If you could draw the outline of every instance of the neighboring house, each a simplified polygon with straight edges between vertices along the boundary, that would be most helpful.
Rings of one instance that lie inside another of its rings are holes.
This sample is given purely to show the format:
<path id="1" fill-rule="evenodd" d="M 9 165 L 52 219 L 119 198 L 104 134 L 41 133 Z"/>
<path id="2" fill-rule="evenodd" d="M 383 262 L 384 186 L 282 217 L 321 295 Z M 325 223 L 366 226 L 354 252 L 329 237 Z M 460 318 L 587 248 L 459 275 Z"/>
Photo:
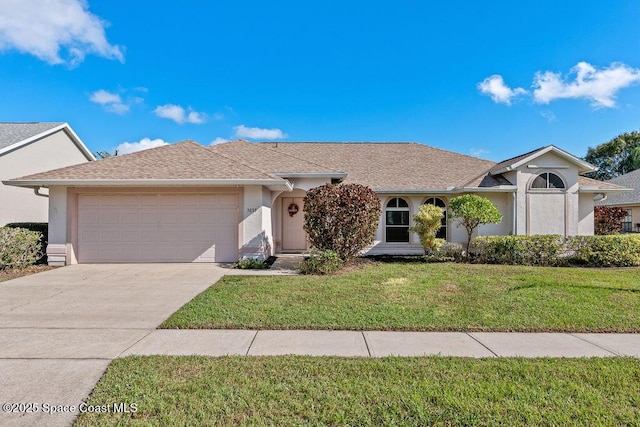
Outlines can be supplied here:
<path id="1" fill-rule="evenodd" d="M 417 235 L 409 232 L 412 217 L 423 203 L 432 203 L 443 208 L 447 214 L 450 199 L 460 194 L 473 193 L 487 197 L 497 205 L 505 218 L 500 224 L 480 226 L 478 234 L 531 234 L 592 235 L 594 197 L 625 190 L 621 187 L 579 176 L 596 168 L 553 145 L 498 163 L 414 143 L 250 143 L 241 140 L 208 147 L 189 141 L 9 180 L 5 184 L 29 188 L 48 187 L 50 194 L 49 241 L 48 254 L 50 265 L 101 262 L 231 262 L 243 257 L 264 257 L 277 253 L 306 251 L 308 244 L 303 227 L 303 198 L 307 190 L 331 182 L 353 182 L 370 186 L 381 198 L 382 212 L 374 243 L 366 252 L 370 254 L 423 254 Z M 439 234 L 450 241 L 465 242 L 466 232 L 451 222 L 445 222 Z"/>
<path id="2" fill-rule="evenodd" d="M 95 160 L 92 154 L 67 123 L 46 123 L 42 122 L 28 123 L 0 123 L 0 181 L 12 178 Z M 13 222 L 48 222 L 48 208 L 47 191 L 42 191 L 36 186 L 32 190 L 0 184 L 0 226 Z"/>
<path id="3" fill-rule="evenodd" d="M 640 169 L 639 169 L 607 181 L 607 183 L 629 188 L 633 189 L 633 191 L 619 194 L 613 194 L 598 202 L 597 205 L 617 207 L 623 208 L 627 210 L 627 216 L 623 221 L 623 232 L 640 232 Z"/>

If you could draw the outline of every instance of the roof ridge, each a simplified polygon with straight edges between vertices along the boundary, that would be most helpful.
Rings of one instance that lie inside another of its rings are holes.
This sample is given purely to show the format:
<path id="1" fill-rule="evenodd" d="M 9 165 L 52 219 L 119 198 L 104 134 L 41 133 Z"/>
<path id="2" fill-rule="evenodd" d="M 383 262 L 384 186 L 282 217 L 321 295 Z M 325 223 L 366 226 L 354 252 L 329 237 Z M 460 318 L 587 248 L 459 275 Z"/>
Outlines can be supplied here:
<path id="1" fill-rule="evenodd" d="M 330 167 L 326 165 L 322 164 L 290 154 L 289 153 L 277 152 L 275 148 L 268 147 L 267 145 L 262 145 L 262 143 L 257 143 L 260 144 L 255 146 L 257 146 L 270 151 L 276 152 L 280 155 L 282 155 L 301 161 L 317 166 L 324 168 L 331 172 L 347 172 L 345 171 L 337 171 Z"/>
<path id="2" fill-rule="evenodd" d="M 279 177 L 261 169 L 255 167 L 247 164 L 244 162 L 232 157 L 226 155 L 217 151 L 210 150 L 209 148 L 197 143 L 195 144 L 207 152 L 207 155 L 211 156 L 218 155 L 232 161 L 240 164 L 252 170 L 257 171 L 266 175 L 274 179 L 278 179 L 282 180 L 283 178 Z M 235 142 L 234 140 L 229 142 Z M 248 142 L 246 141 L 242 140 L 244 142 Z"/>

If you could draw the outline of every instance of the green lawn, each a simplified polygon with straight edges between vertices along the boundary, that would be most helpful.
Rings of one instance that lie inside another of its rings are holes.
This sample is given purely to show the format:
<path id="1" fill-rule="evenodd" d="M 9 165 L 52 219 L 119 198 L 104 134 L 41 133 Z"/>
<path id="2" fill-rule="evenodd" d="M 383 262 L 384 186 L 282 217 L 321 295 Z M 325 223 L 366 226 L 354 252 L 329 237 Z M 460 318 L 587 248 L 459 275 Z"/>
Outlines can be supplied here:
<path id="1" fill-rule="evenodd" d="M 224 328 L 386 330 L 491 331 L 640 332 L 640 269 L 600 269 L 528 267 L 488 265 L 405 263 L 383 263 L 335 276 L 227 276 L 183 307 L 162 324 L 161 328 Z"/>
<path id="2" fill-rule="evenodd" d="M 88 405 L 97 406 L 119 403 L 138 404 L 137 413 L 81 414 L 75 424 L 80 426 L 135 425 L 366 425 L 498 425 L 521 426 L 548 425 L 637 425 L 640 417 L 640 365 L 636 359 L 620 358 L 566 359 L 525 359 L 405 358 L 363 359 L 295 357 L 228 357 L 222 358 L 153 356 L 118 359 L 114 361 L 89 398 Z"/>

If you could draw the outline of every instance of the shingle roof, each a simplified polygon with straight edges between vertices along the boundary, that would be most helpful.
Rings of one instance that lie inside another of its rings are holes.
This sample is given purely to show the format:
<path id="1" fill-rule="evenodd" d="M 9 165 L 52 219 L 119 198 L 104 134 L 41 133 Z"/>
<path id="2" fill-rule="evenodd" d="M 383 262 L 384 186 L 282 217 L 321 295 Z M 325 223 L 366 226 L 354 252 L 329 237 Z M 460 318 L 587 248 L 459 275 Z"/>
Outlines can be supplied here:
<path id="1" fill-rule="evenodd" d="M 416 143 L 349 143 L 295 142 L 278 143 L 268 142 L 263 144 L 275 151 L 281 152 L 319 164 L 325 165 L 333 170 L 349 172 L 344 182 L 360 183 L 376 190 L 406 190 L 443 189 L 466 184 L 491 168 L 496 162 L 481 159 Z"/>
<path id="2" fill-rule="evenodd" d="M 167 179 L 200 179 L 213 180 L 217 179 L 260 180 L 281 180 L 279 178 L 259 170 L 250 166 L 244 165 L 224 155 L 211 151 L 191 140 L 125 155 L 113 157 L 18 178 L 15 180 L 22 181 L 83 180 L 144 180 Z"/>
<path id="3" fill-rule="evenodd" d="M 543 150 L 548 147 L 541 147 L 536 149 L 518 156 L 507 159 L 501 162 L 496 164 L 491 168 L 490 173 L 494 173 L 506 167 L 516 163 Z"/>
<path id="4" fill-rule="evenodd" d="M 65 123 L 59 122 L 0 122 L 0 149 L 6 148 L 10 146 L 64 124 Z"/>
<path id="5" fill-rule="evenodd" d="M 283 174 L 290 173 L 325 173 L 327 174 L 345 172 L 332 169 L 326 166 L 322 165 L 297 157 L 291 155 L 281 151 L 270 149 L 267 145 L 251 143 L 241 140 L 215 145 L 208 148 L 213 152 L 223 154 L 236 160 L 250 165 L 264 171 L 271 173 Z"/>
<path id="6" fill-rule="evenodd" d="M 629 205 L 636 204 L 640 205 L 640 169 L 636 170 L 607 181 L 603 184 L 615 185 L 633 189 L 633 191 L 624 193 L 609 195 L 605 201 L 597 203 L 600 205 Z"/>

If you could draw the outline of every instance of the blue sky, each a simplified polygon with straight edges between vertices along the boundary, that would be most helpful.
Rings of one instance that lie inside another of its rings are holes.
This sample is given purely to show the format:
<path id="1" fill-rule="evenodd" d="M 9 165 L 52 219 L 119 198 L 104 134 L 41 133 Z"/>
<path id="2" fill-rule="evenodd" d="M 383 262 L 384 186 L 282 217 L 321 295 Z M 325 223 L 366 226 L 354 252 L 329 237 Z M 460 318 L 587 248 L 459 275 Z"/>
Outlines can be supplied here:
<path id="1" fill-rule="evenodd" d="M 497 161 L 552 143 L 582 157 L 588 148 L 637 128 L 640 109 L 640 8 L 632 1 L 452 2 L 402 1 L 183 1 L 179 2 L 67 0 L 0 0 L 0 121 L 67 121 L 92 150 L 131 150 L 190 138 L 204 145 L 230 139 L 301 141 L 413 141 Z"/>

